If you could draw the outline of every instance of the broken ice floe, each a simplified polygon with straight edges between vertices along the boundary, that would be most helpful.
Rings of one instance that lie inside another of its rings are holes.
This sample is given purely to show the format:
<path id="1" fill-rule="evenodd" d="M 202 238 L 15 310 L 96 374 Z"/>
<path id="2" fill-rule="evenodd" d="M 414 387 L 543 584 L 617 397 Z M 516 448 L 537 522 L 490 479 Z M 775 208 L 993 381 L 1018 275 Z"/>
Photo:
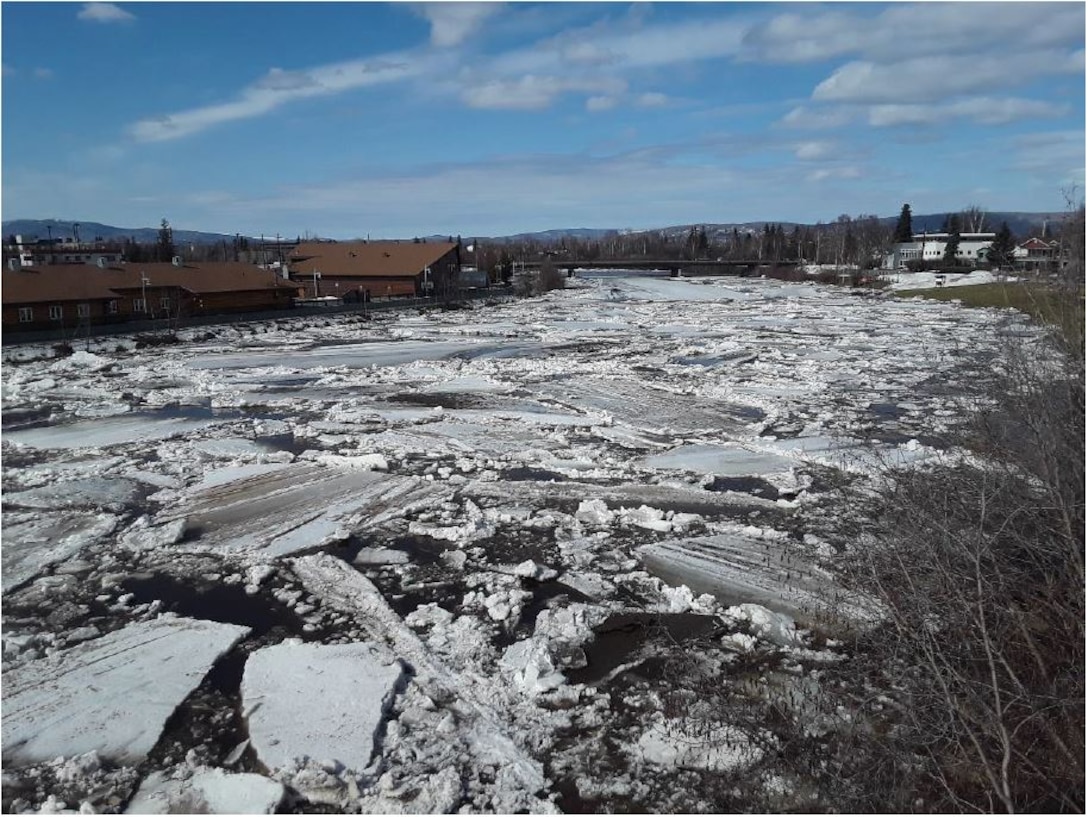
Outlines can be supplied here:
<path id="1" fill-rule="evenodd" d="M 142 443 L 168 439 L 213 425 L 213 420 L 193 420 L 178 418 L 156 419 L 126 415 L 125 416 L 8 432 L 3 436 L 6 442 L 37 449 L 67 449 L 106 448 L 123 444 Z"/>
<path id="2" fill-rule="evenodd" d="M 6 764 L 20 765 L 94 751 L 118 763 L 138 763 L 154 746 L 168 717 L 202 679 L 215 661 L 249 631 L 246 627 L 166 616 L 150 621 L 138 622 L 98 638 L 5 671 L 3 690 L 3 759 Z"/>
<path id="3" fill-rule="evenodd" d="M 685 584 L 696 592 L 712 594 L 726 606 L 751 602 L 802 620 L 809 620 L 832 613 L 860 621 L 870 617 L 869 604 L 838 589 L 825 573 L 816 571 L 808 558 L 796 552 L 788 541 L 763 536 L 757 537 L 737 533 L 671 540 L 642 546 L 639 551 L 647 570 L 672 584 Z"/>
<path id="4" fill-rule="evenodd" d="M 183 501 L 161 515 L 157 521 L 161 523 L 185 518 L 189 528 L 200 532 L 199 538 L 187 543 L 186 547 L 232 551 L 260 551 L 271 556 L 285 555 L 340 541 L 361 527 L 375 527 L 398 516 L 435 493 L 434 484 L 412 477 L 397 477 L 362 469 L 296 463 L 288 466 L 273 467 L 232 481 L 200 486 Z"/>
<path id="5" fill-rule="evenodd" d="M 4 512 L 2 530 L 3 546 L 0 550 L 2 584 L 4 593 L 32 578 L 48 566 L 69 559 L 85 547 L 101 541 L 116 529 L 120 517 L 106 513 L 92 514 L 76 511 L 59 511 L 22 512 L 13 510 Z"/>
<path id="6" fill-rule="evenodd" d="M 244 773 L 230 774 L 221 769 L 204 767 L 195 769 L 184 766 L 172 771 L 153 771 L 145 778 L 126 807 L 126 814 L 274 814 L 287 794 L 284 786 L 261 775 Z"/>
<path id="7" fill-rule="evenodd" d="M 273 770 L 284 769 L 296 761 L 313 762 L 336 771 L 342 767 L 359 772 L 368 767 L 386 714 L 406 669 L 386 648 L 367 643 L 323 645 L 289 641 L 256 651 L 247 660 L 242 685 L 242 701 L 252 743 L 262 764 Z"/>

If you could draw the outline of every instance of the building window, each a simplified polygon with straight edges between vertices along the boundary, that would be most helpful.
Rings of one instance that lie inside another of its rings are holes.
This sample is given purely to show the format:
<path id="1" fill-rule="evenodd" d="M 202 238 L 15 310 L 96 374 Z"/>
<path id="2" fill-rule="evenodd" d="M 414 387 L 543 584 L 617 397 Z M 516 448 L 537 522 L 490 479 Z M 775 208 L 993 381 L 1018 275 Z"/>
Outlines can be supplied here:
<path id="1" fill-rule="evenodd" d="M 77 313 L 79 317 L 89 317 L 90 313 L 90 305 L 87 303 L 82 303 L 77 305 Z"/>
<path id="2" fill-rule="evenodd" d="M 133 298 L 133 312 L 137 313 L 141 313 L 146 311 L 145 306 L 145 300 L 142 298 Z"/>
<path id="3" fill-rule="evenodd" d="M 19 310 L 19 322 L 33 322 L 33 308 L 29 307 L 21 307 Z"/>
<path id="4" fill-rule="evenodd" d="M 58 305 L 54 305 L 49 307 L 49 318 L 52 320 L 62 320 L 63 316 L 63 306 Z"/>
<path id="5" fill-rule="evenodd" d="M 106 305 L 106 312 L 109 314 L 116 314 L 118 311 L 118 300 L 109 300 Z"/>
<path id="6" fill-rule="evenodd" d="M 160 300 L 160 309 L 164 312 L 169 312 L 170 308 L 170 297 L 162 297 Z"/>

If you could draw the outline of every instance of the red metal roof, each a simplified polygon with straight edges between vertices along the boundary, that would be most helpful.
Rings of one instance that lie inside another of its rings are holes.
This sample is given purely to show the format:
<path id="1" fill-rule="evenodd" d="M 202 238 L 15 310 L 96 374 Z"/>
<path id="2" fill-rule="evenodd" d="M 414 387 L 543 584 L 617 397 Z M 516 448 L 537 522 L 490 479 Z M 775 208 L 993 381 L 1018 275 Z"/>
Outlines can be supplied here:
<path id="1" fill-rule="evenodd" d="M 2 300 L 4 304 L 37 303 L 51 301 L 80 301 L 117 298 L 119 292 L 143 289 L 143 276 L 147 276 L 147 287 L 180 287 L 196 294 L 203 293 L 263 290 L 278 288 L 297 289 L 297 284 L 281 279 L 273 271 L 261 269 L 255 265 L 235 262 L 185 264 L 179 267 L 169 263 L 130 263 L 116 264 L 103 268 L 88 264 L 49 265 L 23 268 L 16 271 L 4 268 L 2 282 Z"/>
<path id="2" fill-rule="evenodd" d="M 383 241 L 361 242 L 310 242 L 301 244 L 291 253 L 289 261 L 292 274 L 302 277 L 318 272 L 322 275 L 344 277 L 414 277 L 455 249 L 458 244 L 447 242 L 433 242 L 423 243 Z"/>

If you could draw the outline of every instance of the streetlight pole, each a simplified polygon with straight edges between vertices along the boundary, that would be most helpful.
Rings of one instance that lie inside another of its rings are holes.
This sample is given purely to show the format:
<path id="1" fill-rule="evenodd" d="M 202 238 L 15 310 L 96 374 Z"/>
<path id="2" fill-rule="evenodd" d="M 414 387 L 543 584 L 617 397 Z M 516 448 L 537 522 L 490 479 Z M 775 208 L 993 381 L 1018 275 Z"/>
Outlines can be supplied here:
<path id="1" fill-rule="evenodd" d="M 145 273 L 146 272 L 141 272 L 142 296 L 143 311 L 146 317 L 148 313 L 148 308 L 146 291 L 147 285 L 150 282 Z"/>

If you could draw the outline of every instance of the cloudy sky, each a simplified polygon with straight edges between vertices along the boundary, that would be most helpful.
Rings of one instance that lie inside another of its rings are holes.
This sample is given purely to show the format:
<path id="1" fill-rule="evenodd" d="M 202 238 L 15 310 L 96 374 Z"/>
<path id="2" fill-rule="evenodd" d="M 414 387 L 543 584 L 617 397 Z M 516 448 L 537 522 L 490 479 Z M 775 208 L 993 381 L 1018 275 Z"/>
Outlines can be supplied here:
<path id="1" fill-rule="evenodd" d="M 432 234 L 495 235 L 563 227 L 641 228 L 694 223 L 769 220 L 816 222 L 865 213 L 895 216 L 905 201 L 919 214 L 978 204 L 988 210 L 1063 210 L 1062 188 L 1085 182 L 1085 7 L 1083 3 L 766 4 L 762 3 L 3 3 L 2 7 L 2 218 L 55 218 L 137 227 L 156 225 L 164 216 L 177 228 L 254 234 L 397 237 Z"/>

